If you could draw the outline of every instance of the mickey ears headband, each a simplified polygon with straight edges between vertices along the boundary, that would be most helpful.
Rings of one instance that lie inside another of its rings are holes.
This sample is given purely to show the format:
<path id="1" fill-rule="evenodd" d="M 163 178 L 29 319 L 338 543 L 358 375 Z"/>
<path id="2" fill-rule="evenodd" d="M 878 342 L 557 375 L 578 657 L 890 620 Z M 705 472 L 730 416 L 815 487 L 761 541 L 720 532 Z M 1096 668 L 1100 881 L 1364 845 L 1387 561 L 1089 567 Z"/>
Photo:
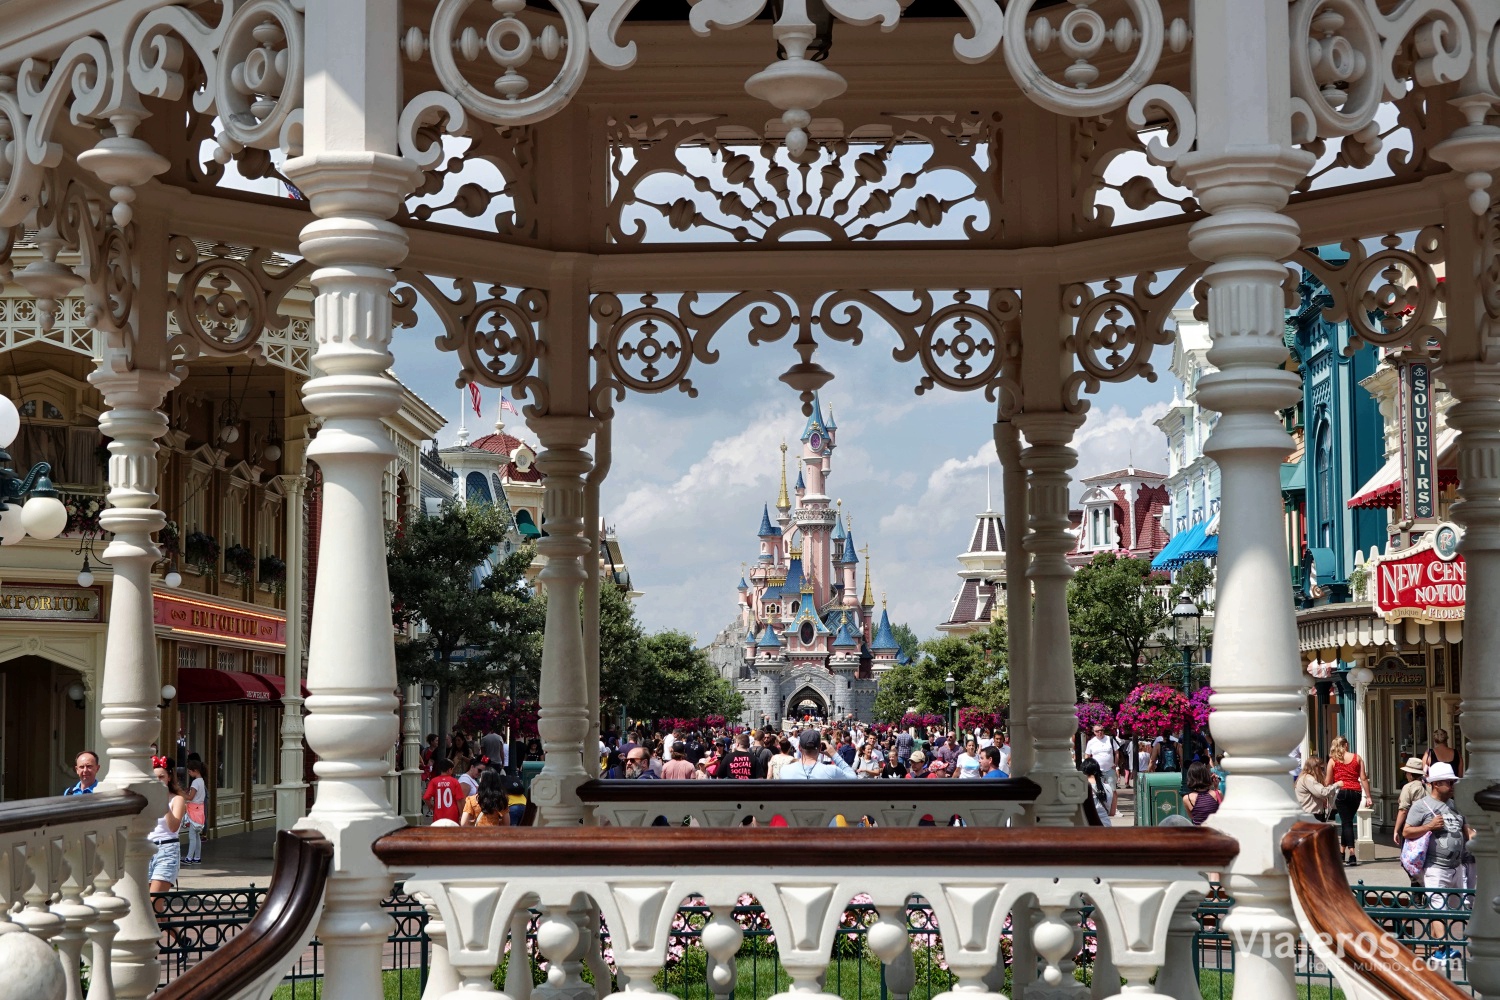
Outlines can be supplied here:
<path id="1" fill-rule="evenodd" d="M 164 756 L 153 756 L 151 759 L 153 768 L 169 769 L 169 759 Z"/>

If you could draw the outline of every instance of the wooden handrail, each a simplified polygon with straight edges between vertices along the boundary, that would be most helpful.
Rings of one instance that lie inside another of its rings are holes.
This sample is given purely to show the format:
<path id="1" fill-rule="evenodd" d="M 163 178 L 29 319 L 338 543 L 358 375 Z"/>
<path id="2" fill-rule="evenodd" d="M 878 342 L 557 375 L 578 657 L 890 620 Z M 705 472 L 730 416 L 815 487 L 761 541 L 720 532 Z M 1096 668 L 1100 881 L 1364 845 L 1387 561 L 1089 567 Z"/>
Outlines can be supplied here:
<path id="1" fill-rule="evenodd" d="M 697 802 L 734 803 L 773 800 L 790 804 L 854 802 L 884 799 L 902 803 L 919 803 L 925 800 L 983 803 L 1033 801 L 1040 795 L 1040 786 L 1026 778 L 976 781 L 953 779 L 871 781 L 859 780 L 827 781 L 716 780 L 700 781 L 644 781 L 621 779 L 594 779 L 579 785 L 578 798 L 586 804 L 648 800 L 656 802 L 685 803 Z"/>
<path id="2" fill-rule="evenodd" d="M 310 936 L 313 921 L 321 909 L 325 885 L 332 867 L 334 845 L 321 834 L 311 830 L 283 830 L 278 834 L 275 866 L 265 901 L 248 924 L 238 934 L 152 996 L 154 1000 L 222 1000 L 236 996 L 266 976 L 290 968 Z"/>
<path id="3" fill-rule="evenodd" d="M 17 800 L 0 804 L 0 835 L 8 835 L 51 826 L 99 821 L 137 815 L 147 806 L 147 800 L 138 793 L 130 791 L 103 791 L 94 793 L 65 796 L 54 796 Z"/>
<path id="4" fill-rule="evenodd" d="M 1341 859 L 1336 829 L 1330 825 L 1299 821 L 1281 842 L 1294 892 L 1302 912 L 1312 931 L 1332 950 L 1335 963 L 1376 987 L 1383 995 L 1415 1000 L 1471 1000 L 1470 996 L 1400 943 L 1367 914 L 1352 892 Z"/>
<path id="5" fill-rule="evenodd" d="M 1223 870 L 1239 852 L 1235 839 L 1208 828 L 1152 828 L 1121 830 L 1085 827 L 1049 828 L 795 828 L 739 827 L 725 829 L 669 827 L 653 828 L 647 838 L 638 827 L 473 828 L 410 827 L 377 839 L 373 851 L 384 863 L 399 869 L 432 866 L 488 867 L 513 871 L 517 866 L 678 869 L 686 863 L 713 865 L 720 858 L 735 866 L 863 868 L 868 867 L 908 867 L 921 857 L 943 857 L 962 868 L 962 860 L 1048 869 L 1078 867 L 1082 859 L 1108 867 L 1181 866 L 1186 858 L 1206 870 Z"/>

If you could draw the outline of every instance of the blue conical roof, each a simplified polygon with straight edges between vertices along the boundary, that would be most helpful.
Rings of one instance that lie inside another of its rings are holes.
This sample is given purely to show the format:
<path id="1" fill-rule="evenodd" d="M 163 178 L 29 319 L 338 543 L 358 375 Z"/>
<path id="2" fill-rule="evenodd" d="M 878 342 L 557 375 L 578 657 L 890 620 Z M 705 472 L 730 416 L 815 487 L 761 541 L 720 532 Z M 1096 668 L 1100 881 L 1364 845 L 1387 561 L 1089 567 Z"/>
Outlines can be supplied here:
<path id="1" fill-rule="evenodd" d="M 800 594 L 804 578 L 804 573 L 802 560 L 800 556 L 789 560 L 786 578 L 780 589 L 783 595 Z"/>
<path id="2" fill-rule="evenodd" d="M 744 639 L 744 644 L 752 647 L 756 645 L 756 636 L 753 628 L 748 630 Z"/>
<path id="3" fill-rule="evenodd" d="M 847 620 L 841 624 L 832 644 L 834 648 L 857 648 L 859 644 L 858 638 L 853 633 L 850 629 Z"/>
<path id="4" fill-rule="evenodd" d="M 805 490 L 805 482 L 802 470 L 799 463 L 798 473 L 795 488 L 798 491 Z"/>
<path id="5" fill-rule="evenodd" d="M 831 540 L 841 540 L 847 538 L 847 533 L 842 518 L 841 514 L 836 514 L 835 524 L 831 536 Z"/>
<path id="6" fill-rule="evenodd" d="M 816 430 L 826 436 L 828 429 L 821 412 L 820 401 L 815 393 L 813 413 L 808 417 L 801 440 L 806 443 Z"/>
<path id="7" fill-rule="evenodd" d="M 746 580 L 742 577 L 738 585 L 738 590 L 742 592 L 747 591 L 749 588 Z"/>
<path id="8" fill-rule="evenodd" d="M 832 407 L 830 407 L 826 427 L 830 431 L 837 431 L 837 426 L 834 417 Z"/>
<path id="9" fill-rule="evenodd" d="M 840 563 L 846 565 L 857 565 L 859 561 L 855 549 L 855 543 L 851 532 L 846 534 Z"/>
<path id="10" fill-rule="evenodd" d="M 781 645 L 781 640 L 776 634 L 773 627 L 768 624 L 758 643 L 758 648 L 779 648 Z"/>
<path id="11" fill-rule="evenodd" d="M 882 614 L 875 634 L 871 642 L 871 649 L 875 651 L 894 651 L 899 648 L 892 631 L 887 611 L 882 608 Z"/>
<path id="12" fill-rule="evenodd" d="M 776 537 L 781 535 L 781 530 L 778 526 L 773 525 L 769 518 L 768 505 L 763 505 L 763 518 L 758 532 L 758 536 L 763 538 L 770 537 Z"/>

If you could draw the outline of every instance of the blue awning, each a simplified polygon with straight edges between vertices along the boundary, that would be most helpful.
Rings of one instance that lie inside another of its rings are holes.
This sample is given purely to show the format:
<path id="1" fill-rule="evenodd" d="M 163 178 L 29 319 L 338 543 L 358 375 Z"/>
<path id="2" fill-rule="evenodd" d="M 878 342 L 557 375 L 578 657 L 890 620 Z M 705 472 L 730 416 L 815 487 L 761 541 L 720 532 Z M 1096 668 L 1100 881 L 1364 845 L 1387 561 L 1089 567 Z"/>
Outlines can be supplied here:
<path id="1" fill-rule="evenodd" d="M 1172 542 L 1152 563 L 1152 569 L 1177 570 L 1187 563 L 1205 556 L 1193 554 L 1205 551 L 1212 540 L 1212 549 L 1210 555 L 1217 553 L 1217 538 L 1210 540 L 1205 537 L 1206 522 L 1200 521 L 1173 538 Z"/>
<path id="2" fill-rule="evenodd" d="M 1189 562 L 1212 558 L 1216 558 L 1218 553 L 1218 541 L 1216 518 L 1214 522 L 1205 523 L 1195 546 L 1184 545 L 1184 549 L 1179 555 L 1179 566 L 1184 565 Z M 1210 527 L 1216 529 L 1212 535 L 1208 533 Z"/>
<path id="3" fill-rule="evenodd" d="M 1173 535 L 1164 549 L 1156 555 L 1152 561 L 1151 565 L 1152 571 L 1166 570 L 1171 568 L 1171 563 L 1180 551 L 1191 529 L 1186 529 Z"/>

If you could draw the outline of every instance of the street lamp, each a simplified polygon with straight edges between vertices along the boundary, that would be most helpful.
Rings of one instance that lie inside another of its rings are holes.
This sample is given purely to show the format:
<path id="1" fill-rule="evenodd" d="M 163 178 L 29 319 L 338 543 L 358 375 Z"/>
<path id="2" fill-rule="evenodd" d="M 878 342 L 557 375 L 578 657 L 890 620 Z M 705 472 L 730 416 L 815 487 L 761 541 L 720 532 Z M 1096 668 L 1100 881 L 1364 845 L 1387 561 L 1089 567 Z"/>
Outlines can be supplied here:
<path id="1" fill-rule="evenodd" d="M 68 514 L 50 479 L 51 466 L 46 462 L 36 463 L 24 477 L 9 468 L 11 457 L 4 449 L 10 446 L 20 429 L 19 411 L 8 397 L 0 396 L 0 544 L 16 544 L 28 534 L 37 539 L 53 539 L 67 527 Z"/>
<path id="2" fill-rule="evenodd" d="M 956 726 L 955 716 L 956 702 L 953 697 L 956 687 L 956 681 L 951 671 L 945 677 L 945 687 L 948 698 L 948 729 L 951 734 Z"/>
<path id="3" fill-rule="evenodd" d="M 1190 700 L 1192 695 L 1192 670 L 1193 654 L 1200 641 L 1200 609 L 1184 594 L 1172 611 L 1174 641 L 1182 653 L 1182 674 L 1184 695 Z M 1192 715 L 1190 710 L 1184 720 L 1179 760 L 1182 777 L 1181 790 L 1187 792 L 1187 767 L 1193 733 Z"/>

